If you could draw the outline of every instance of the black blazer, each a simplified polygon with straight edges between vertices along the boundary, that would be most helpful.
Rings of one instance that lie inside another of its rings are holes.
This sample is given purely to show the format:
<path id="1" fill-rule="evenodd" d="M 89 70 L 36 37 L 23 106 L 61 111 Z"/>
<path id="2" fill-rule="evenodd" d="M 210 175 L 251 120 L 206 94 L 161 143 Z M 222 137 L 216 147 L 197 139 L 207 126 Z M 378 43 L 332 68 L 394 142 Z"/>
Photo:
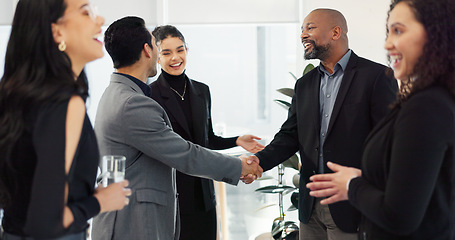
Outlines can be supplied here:
<path id="1" fill-rule="evenodd" d="M 448 90 L 441 87 L 430 87 L 413 95 L 403 104 L 392 112 L 372 130 L 366 141 L 362 162 L 362 177 L 353 179 L 349 187 L 349 201 L 365 216 L 361 223 L 362 239 L 455 239 L 455 98 Z"/>
<path id="2" fill-rule="evenodd" d="M 323 157 L 325 162 L 330 161 L 346 166 L 350 166 L 360 168 L 363 143 L 368 134 L 376 123 L 389 112 L 389 105 L 395 101 L 398 87 L 395 79 L 386 75 L 386 66 L 358 57 L 353 51 L 347 65 L 331 116 L 323 149 Z M 309 190 L 305 186 L 309 181 L 309 177 L 317 173 L 317 167 L 320 139 L 320 109 L 319 104 L 320 82 L 321 75 L 316 67 L 298 80 L 295 86 L 295 92 L 287 119 L 270 144 L 262 151 L 256 154 L 260 160 L 260 165 L 265 171 L 270 169 L 286 160 L 299 150 L 302 166 L 300 172 L 299 220 L 303 223 L 308 223 L 311 215 L 314 202 L 314 198 L 309 195 Z M 348 232 L 357 232 L 360 215 L 346 200 L 329 206 L 334 221 L 341 230 Z M 325 172 L 331 172 L 325 164 Z"/>
<path id="3" fill-rule="evenodd" d="M 189 79 L 187 89 L 191 107 L 193 126 L 193 131 L 191 131 L 183 111 L 178 103 L 174 93 L 162 74 L 161 74 L 156 81 L 150 84 L 152 91 L 152 98 L 160 104 L 165 110 L 169 117 L 174 131 L 183 138 L 204 147 L 217 150 L 235 147 L 237 137 L 227 138 L 223 138 L 215 135 L 213 131 L 211 116 L 211 100 L 209 87 L 202 83 Z M 180 212 L 184 214 L 187 213 L 193 213 L 198 210 L 195 208 L 195 202 L 203 199 L 205 211 L 213 209 L 216 205 L 214 188 L 212 180 L 191 176 L 177 171 L 177 189 L 179 196 Z M 202 195 L 195 194 L 195 183 L 201 181 Z"/>

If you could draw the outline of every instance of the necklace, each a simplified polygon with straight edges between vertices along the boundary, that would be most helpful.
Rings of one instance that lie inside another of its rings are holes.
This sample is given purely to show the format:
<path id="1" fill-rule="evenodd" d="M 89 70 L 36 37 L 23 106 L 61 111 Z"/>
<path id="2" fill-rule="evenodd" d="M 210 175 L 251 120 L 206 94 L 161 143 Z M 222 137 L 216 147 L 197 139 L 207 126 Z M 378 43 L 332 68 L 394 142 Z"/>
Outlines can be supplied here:
<path id="1" fill-rule="evenodd" d="M 180 97 L 183 102 L 184 98 L 186 92 L 187 82 L 185 81 L 184 89 L 183 94 L 179 94 L 179 92 L 173 88 L 171 86 L 170 89 L 172 90 Z"/>

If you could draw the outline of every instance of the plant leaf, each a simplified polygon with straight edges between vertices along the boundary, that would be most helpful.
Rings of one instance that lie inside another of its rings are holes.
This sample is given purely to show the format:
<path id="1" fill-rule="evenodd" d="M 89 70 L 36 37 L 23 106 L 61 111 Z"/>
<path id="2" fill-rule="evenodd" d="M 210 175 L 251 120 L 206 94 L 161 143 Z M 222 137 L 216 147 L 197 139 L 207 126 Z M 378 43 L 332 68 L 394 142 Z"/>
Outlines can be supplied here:
<path id="1" fill-rule="evenodd" d="M 299 80 L 298 79 L 292 72 L 287 72 L 290 74 L 291 74 L 291 75 L 295 80 Z"/>
<path id="2" fill-rule="evenodd" d="M 289 110 L 289 109 L 291 105 L 291 104 L 285 101 L 277 99 L 274 99 L 275 103 L 276 102 L 281 106 L 287 110 Z"/>
<path id="3" fill-rule="evenodd" d="M 283 162 L 283 166 L 285 167 L 289 167 L 294 169 L 297 170 L 298 170 L 299 160 L 298 156 L 295 154 L 292 156 L 287 160 Z"/>
<path id="4" fill-rule="evenodd" d="M 277 91 L 287 96 L 292 98 L 294 94 L 294 90 L 291 88 L 279 88 L 281 89 L 277 89 Z"/>
<path id="5" fill-rule="evenodd" d="M 308 64 L 305 68 L 303 72 L 303 76 L 304 75 L 315 68 L 313 64 L 309 63 L 311 64 Z"/>

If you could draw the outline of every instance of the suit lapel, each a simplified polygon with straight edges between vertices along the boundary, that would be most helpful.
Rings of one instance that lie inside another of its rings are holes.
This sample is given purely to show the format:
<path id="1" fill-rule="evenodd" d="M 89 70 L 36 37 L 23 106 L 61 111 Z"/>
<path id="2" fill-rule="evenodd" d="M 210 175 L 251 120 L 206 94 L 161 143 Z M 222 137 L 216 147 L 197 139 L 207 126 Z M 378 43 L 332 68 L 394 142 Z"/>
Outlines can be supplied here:
<path id="1" fill-rule="evenodd" d="M 356 74 L 356 68 L 358 57 L 352 52 L 351 56 L 345 71 L 337 96 L 332 112 L 328 127 L 327 133 L 327 137 L 329 135 L 335 121 L 339 113 L 344 101 L 351 84 Z"/>
<path id="2" fill-rule="evenodd" d="M 320 101 L 319 97 L 320 93 L 320 86 L 321 78 L 318 69 L 314 69 L 312 73 L 316 76 L 310 76 L 312 77 L 308 78 L 312 80 L 310 88 L 311 89 L 310 94 L 310 101 L 309 101 L 311 109 L 310 113 L 313 115 L 312 117 L 314 124 L 313 124 L 315 132 L 316 130 L 315 136 L 319 136 L 320 132 L 321 125 L 320 114 Z M 318 141 L 319 143 L 319 138 Z"/>
<path id="3" fill-rule="evenodd" d="M 190 79 L 188 87 L 189 87 L 191 97 L 190 98 L 192 109 L 191 107 L 192 114 L 194 134 L 193 138 L 195 143 L 205 145 L 204 137 L 205 133 L 205 119 L 207 119 L 206 109 L 208 108 L 206 101 L 205 102 L 203 94 Z"/>
<path id="4" fill-rule="evenodd" d="M 179 125 L 187 132 L 188 136 L 191 136 L 188 124 L 185 120 L 185 116 L 182 109 L 181 108 L 175 97 L 175 93 L 171 90 L 169 85 L 162 75 L 160 75 L 157 81 L 159 82 L 160 93 L 163 100 L 164 106 L 167 110 L 168 115 L 172 115 L 176 120 Z"/>

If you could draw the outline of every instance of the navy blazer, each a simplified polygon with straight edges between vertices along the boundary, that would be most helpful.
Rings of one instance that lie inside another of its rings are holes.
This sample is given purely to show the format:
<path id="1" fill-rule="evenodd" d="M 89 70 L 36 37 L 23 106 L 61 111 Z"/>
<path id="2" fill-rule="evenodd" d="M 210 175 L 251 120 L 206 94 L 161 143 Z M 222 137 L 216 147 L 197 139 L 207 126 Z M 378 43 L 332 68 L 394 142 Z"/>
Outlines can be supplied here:
<path id="1" fill-rule="evenodd" d="M 193 125 L 193 131 L 191 131 L 183 111 L 168 83 L 162 74 L 161 74 L 156 81 L 150 84 L 152 91 L 152 98 L 160 104 L 165 110 L 169 117 L 173 130 L 183 138 L 204 147 L 217 150 L 235 147 L 237 137 L 227 138 L 223 138 L 215 135 L 213 131 L 211 116 L 211 100 L 209 87 L 203 83 L 188 79 L 188 91 L 191 108 Z M 195 201 L 203 200 L 205 212 L 212 209 L 216 206 L 214 187 L 212 180 L 191 176 L 177 171 L 177 190 L 179 194 L 180 213 L 193 213 L 196 211 L 195 207 Z M 202 195 L 195 194 L 195 182 L 201 181 Z"/>
<path id="2" fill-rule="evenodd" d="M 359 58 L 353 51 L 347 65 L 331 116 L 323 148 L 323 156 L 326 174 L 332 171 L 326 167 L 326 162 L 330 161 L 346 166 L 360 168 L 363 144 L 367 136 L 373 127 L 389 110 L 389 105 L 395 101 L 398 88 L 397 82 L 393 77 L 386 74 L 386 67 L 382 65 L 360 57 Z M 320 139 L 320 109 L 319 104 L 320 82 L 321 75 L 316 67 L 297 81 L 294 89 L 295 93 L 288 114 L 288 118 L 270 144 L 262 151 L 256 154 L 260 160 L 261 167 L 266 171 L 281 163 L 299 151 L 302 166 L 300 172 L 299 220 L 303 223 L 308 223 L 311 215 L 314 202 L 314 198 L 309 195 L 309 190 L 305 187 L 311 176 L 317 173 L 317 167 Z M 333 220 L 340 229 L 346 232 L 357 232 L 361 214 L 346 201 L 329 205 L 330 210 Z"/>

